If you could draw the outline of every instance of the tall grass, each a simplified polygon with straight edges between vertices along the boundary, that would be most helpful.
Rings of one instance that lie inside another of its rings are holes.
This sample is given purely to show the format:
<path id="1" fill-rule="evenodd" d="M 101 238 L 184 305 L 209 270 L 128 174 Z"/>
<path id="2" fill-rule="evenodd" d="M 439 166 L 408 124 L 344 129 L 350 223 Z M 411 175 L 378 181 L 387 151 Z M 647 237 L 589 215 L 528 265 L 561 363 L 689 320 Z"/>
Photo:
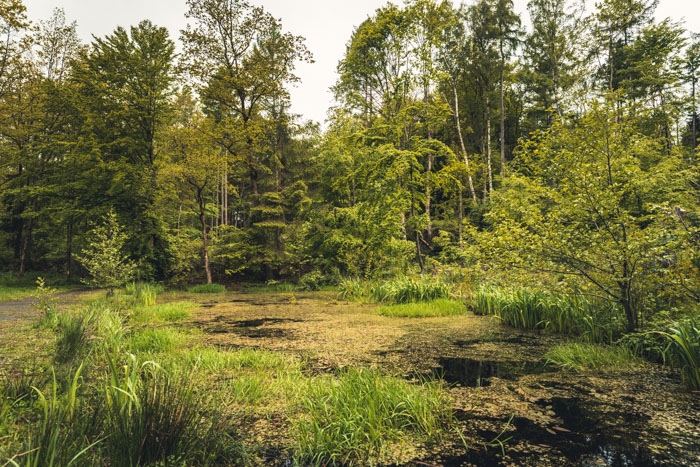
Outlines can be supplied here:
<path id="1" fill-rule="evenodd" d="M 545 355 L 546 364 L 552 364 L 562 368 L 578 372 L 586 370 L 596 370 L 628 367 L 638 365 L 641 361 L 636 357 L 625 347 L 580 343 L 568 343 L 551 348 Z"/>
<path id="2" fill-rule="evenodd" d="M 199 306 L 193 302 L 176 302 L 164 303 L 156 305 L 138 307 L 134 308 L 131 320 L 133 323 L 152 324 L 167 322 L 175 322 L 184 320 L 190 318 L 192 314 L 191 311 Z"/>
<path id="3" fill-rule="evenodd" d="M 404 380 L 381 375 L 378 371 L 353 369 L 339 375 L 337 380 L 329 377 L 315 379 L 299 402 L 303 414 L 295 423 L 296 442 L 295 457 L 297 462 L 303 465 L 368 465 L 384 461 L 398 454 L 402 448 L 424 441 L 438 439 L 451 419 L 450 403 L 439 385 L 429 382 L 414 386 Z"/>
<path id="4" fill-rule="evenodd" d="M 8 464 L 18 467 L 58 467 L 74 465 L 88 450 L 95 446 L 99 441 L 91 443 L 87 442 L 84 430 L 89 424 L 84 420 L 80 420 L 78 413 L 78 389 L 83 365 L 81 364 L 75 373 L 68 386 L 65 394 L 59 395 L 55 373 L 47 394 L 35 387 L 33 388 L 37 395 L 38 420 L 30 425 L 22 443 L 22 452 L 9 459 Z"/>
<path id="5" fill-rule="evenodd" d="M 450 297 L 450 286 L 440 280 L 417 279 L 401 277 L 382 282 L 363 282 L 356 279 L 349 279 L 342 281 L 339 285 L 339 297 L 346 300 L 355 299 L 367 299 L 375 302 L 391 304 L 401 304 L 432 301 L 440 299 L 446 299 Z"/>
<path id="6" fill-rule="evenodd" d="M 558 294 L 519 288 L 507 288 L 488 286 L 480 286 L 474 297 L 474 313 L 482 315 L 494 315 L 506 324 L 523 329 L 546 329 L 559 333 L 580 336 L 587 342 L 596 343 L 611 343 L 620 336 L 624 329 L 624 323 L 617 307 L 609 302 L 600 300 L 595 300 L 580 295 Z"/>
<path id="7" fill-rule="evenodd" d="M 663 352 L 664 360 L 668 362 L 676 368 L 680 370 L 682 381 L 691 389 L 696 390 L 700 390 L 700 317 L 695 317 L 676 322 L 669 326 L 668 330 L 660 333 L 666 338 L 668 343 Z"/>
<path id="8" fill-rule="evenodd" d="M 134 281 L 126 284 L 125 289 L 126 294 L 133 296 L 134 298 L 144 306 L 150 306 L 155 305 L 158 294 L 163 292 L 164 290 L 163 286 L 146 282 L 138 282 Z"/>
<path id="9" fill-rule="evenodd" d="M 445 299 L 440 299 L 428 302 L 387 305 L 381 306 L 376 309 L 378 313 L 385 316 L 414 318 L 425 317 L 430 317 L 453 316 L 466 313 L 466 309 L 464 303 L 460 301 Z"/>
<path id="10" fill-rule="evenodd" d="M 188 288 L 188 292 L 195 293 L 222 293 L 226 292 L 226 287 L 222 285 L 218 284 L 199 284 Z"/>

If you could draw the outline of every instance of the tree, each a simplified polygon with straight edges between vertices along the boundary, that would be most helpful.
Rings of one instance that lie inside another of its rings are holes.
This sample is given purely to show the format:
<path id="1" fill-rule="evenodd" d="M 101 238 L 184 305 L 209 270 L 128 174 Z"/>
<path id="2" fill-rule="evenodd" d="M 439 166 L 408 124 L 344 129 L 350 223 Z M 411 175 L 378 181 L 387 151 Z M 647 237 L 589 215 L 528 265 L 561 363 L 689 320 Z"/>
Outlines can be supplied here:
<path id="1" fill-rule="evenodd" d="M 117 218 L 116 213 L 112 208 L 103 219 L 103 223 L 94 227 L 89 235 L 87 246 L 77 258 L 88 272 L 92 278 L 85 281 L 90 286 L 107 289 L 108 296 L 113 294 L 115 288 L 120 287 L 133 279 L 137 265 L 124 253 L 124 247 L 127 240 L 127 236 Z"/>
<path id="2" fill-rule="evenodd" d="M 197 109 L 197 103 L 186 90 L 177 96 L 176 105 L 178 112 L 177 124 L 168 129 L 164 142 L 164 147 L 169 157 L 169 163 L 165 165 L 164 171 L 182 185 L 182 189 L 194 199 L 194 210 L 199 222 L 202 246 L 202 258 L 207 284 L 212 284 L 212 275 L 210 263 L 209 242 L 209 227 L 207 221 L 213 194 L 218 183 L 222 165 L 226 164 L 226 159 L 221 157 L 221 151 L 209 141 L 207 127 L 208 123 Z"/>
<path id="3" fill-rule="evenodd" d="M 637 329 L 643 319 L 655 311 L 655 301 L 673 287 L 673 276 L 677 273 L 675 257 L 688 248 L 688 237 L 674 212 L 693 208 L 695 201 L 689 196 L 691 176 L 683 167 L 682 158 L 677 154 L 664 156 L 665 141 L 651 138 L 640 133 L 636 122 L 640 109 L 618 108 L 619 96 L 611 96 L 602 103 L 592 102 L 590 111 L 576 123 L 559 122 L 526 145 L 516 160 L 519 174 L 506 184 L 505 190 L 493 197 L 494 208 L 489 215 L 493 228 L 490 234 L 499 256 L 509 265 L 578 278 L 584 282 L 572 284 L 579 292 L 600 294 L 619 305 L 630 331 Z"/>
<path id="4" fill-rule="evenodd" d="M 154 207 L 156 180 L 156 143 L 159 132 L 171 117 L 171 101 L 174 79 L 173 61 L 174 45 L 165 28 L 156 26 L 146 20 L 127 30 L 120 27 L 104 38 L 96 38 L 90 50 L 82 52 L 73 70 L 73 79 L 78 94 L 76 105 L 82 116 L 80 145 L 84 157 L 91 161 L 87 175 L 102 189 L 85 200 L 91 207 L 114 206 L 121 214 L 130 219 L 129 228 L 133 230 L 129 246 L 134 255 L 146 259 L 142 267 L 151 267 L 150 273 L 162 278 L 166 267 L 166 248 L 163 229 Z"/>
<path id="5" fill-rule="evenodd" d="M 576 85 L 576 71 L 578 63 L 574 42 L 581 32 L 576 23 L 577 17 L 567 9 L 567 0 L 532 0 L 527 4 L 533 28 L 525 40 L 523 57 L 524 65 L 521 72 L 523 83 L 531 98 L 529 107 L 526 111 L 530 122 L 527 126 L 530 131 L 551 126 L 555 116 L 562 117 L 566 109 L 565 102 L 566 94 Z"/>
<path id="6" fill-rule="evenodd" d="M 686 52 L 685 69 L 686 73 L 685 77 L 685 81 L 690 83 L 691 87 L 691 133 L 692 137 L 690 146 L 694 150 L 697 146 L 697 114 L 696 91 L 698 80 L 700 76 L 700 34 L 694 33 L 691 36 L 691 42 Z"/>

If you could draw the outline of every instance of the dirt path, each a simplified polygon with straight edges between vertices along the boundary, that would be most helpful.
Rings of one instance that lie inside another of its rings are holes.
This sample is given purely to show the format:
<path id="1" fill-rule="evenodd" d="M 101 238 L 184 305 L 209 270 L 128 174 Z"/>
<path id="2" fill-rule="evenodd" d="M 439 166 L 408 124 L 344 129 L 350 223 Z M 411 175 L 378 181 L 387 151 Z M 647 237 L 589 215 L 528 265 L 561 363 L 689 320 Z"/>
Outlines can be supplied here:
<path id="1" fill-rule="evenodd" d="M 13 321 L 25 319 L 30 319 L 38 317 L 41 313 L 32 305 L 36 302 L 36 298 L 26 298 L 26 299 L 2 302 L 0 302 L 0 322 L 5 321 Z M 59 308 L 64 308 L 77 303 L 88 294 L 93 292 L 79 290 L 81 291 L 69 291 L 57 293 L 58 303 Z"/>
<path id="2" fill-rule="evenodd" d="M 203 338 L 211 345 L 234 348 L 251 347 L 296 354 L 303 358 L 311 372 L 333 371 L 348 366 L 377 366 L 393 374 L 411 378 L 422 375 L 441 377 L 447 382 L 470 449 L 465 450 L 463 441 L 456 439 L 449 451 L 432 453 L 428 465 L 454 466 L 527 465 L 539 466 L 554 465 L 615 466 L 700 465 L 700 397 L 683 390 L 676 379 L 656 366 L 646 365 L 637 369 L 610 373 L 573 374 L 544 367 L 543 353 L 563 339 L 545 334 L 520 332 L 501 325 L 492 319 L 469 314 L 461 317 L 416 319 L 387 318 L 372 313 L 371 306 L 336 301 L 332 294 L 236 294 L 214 299 L 197 311 L 191 323 L 203 331 Z"/>

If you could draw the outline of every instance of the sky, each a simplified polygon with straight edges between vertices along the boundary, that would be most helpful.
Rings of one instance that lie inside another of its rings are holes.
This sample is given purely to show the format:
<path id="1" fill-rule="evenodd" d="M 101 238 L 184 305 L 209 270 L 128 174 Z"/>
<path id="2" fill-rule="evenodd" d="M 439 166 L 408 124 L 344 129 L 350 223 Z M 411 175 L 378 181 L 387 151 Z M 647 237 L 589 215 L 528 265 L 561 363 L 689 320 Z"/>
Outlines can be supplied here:
<path id="1" fill-rule="evenodd" d="M 336 67 L 345 52 L 345 47 L 354 29 L 372 14 L 376 9 L 385 5 L 388 0 L 250 0 L 253 4 L 262 6 L 275 17 L 281 19 L 283 30 L 305 37 L 307 46 L 314 56 L 314 64 L 299 63 L 296 71 L 302 82 L 291 89 L 292 112 L 301 115 L 306 119 L 324 123 L 327 110 L 334 102 L 329 88 L 337 82 Z M 79 35 L 84 42 L 90 42 L 93 35 L 100 37 L 112 33 L 117 26 L 128 27 L 148 18 L 156 25 L 167 27 L 176 43 L 187 22 L 184 16 L 187 9 L 185 0 L 24 0 L 30 19 L 35 22 L 48 19 L 54 8 L 59 7 L 64 9 L 68 21 L 77 21 Z M 700 32 L 700 0 L 660 0 L 656 13 L 658 19 L 669 17 L 675 20 L 685 20 L 685 26 L 689 31 Z M 515 10 L 525 18 L 527 0 L 514 0 Z M 394 4 L 402 4 L 402 0 L 394 0 Z"/>

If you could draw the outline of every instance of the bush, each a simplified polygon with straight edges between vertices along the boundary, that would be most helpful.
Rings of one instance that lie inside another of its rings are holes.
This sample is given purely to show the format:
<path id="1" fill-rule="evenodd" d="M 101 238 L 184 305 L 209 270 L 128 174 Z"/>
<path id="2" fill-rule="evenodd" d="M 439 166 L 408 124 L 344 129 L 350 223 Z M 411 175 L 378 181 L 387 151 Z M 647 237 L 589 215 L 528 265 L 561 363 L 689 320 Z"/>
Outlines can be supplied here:
<path id="1" fill-rule="evenodd" d="M 188 291 L 192 293 L 222 293 L 226 292 L 225 286 L 218 284 L 201 284 L 188 288 Z"/>
<path id="2" fill-rule="evenodd" d="M 327 278 L 324 274 L 317 270 L 304 274 L 300 279 L 298 283 L 298 289 L 304 291 L 316 291 L 321 289 L 321 287 L 330 284 L 332 281 Z"/>

